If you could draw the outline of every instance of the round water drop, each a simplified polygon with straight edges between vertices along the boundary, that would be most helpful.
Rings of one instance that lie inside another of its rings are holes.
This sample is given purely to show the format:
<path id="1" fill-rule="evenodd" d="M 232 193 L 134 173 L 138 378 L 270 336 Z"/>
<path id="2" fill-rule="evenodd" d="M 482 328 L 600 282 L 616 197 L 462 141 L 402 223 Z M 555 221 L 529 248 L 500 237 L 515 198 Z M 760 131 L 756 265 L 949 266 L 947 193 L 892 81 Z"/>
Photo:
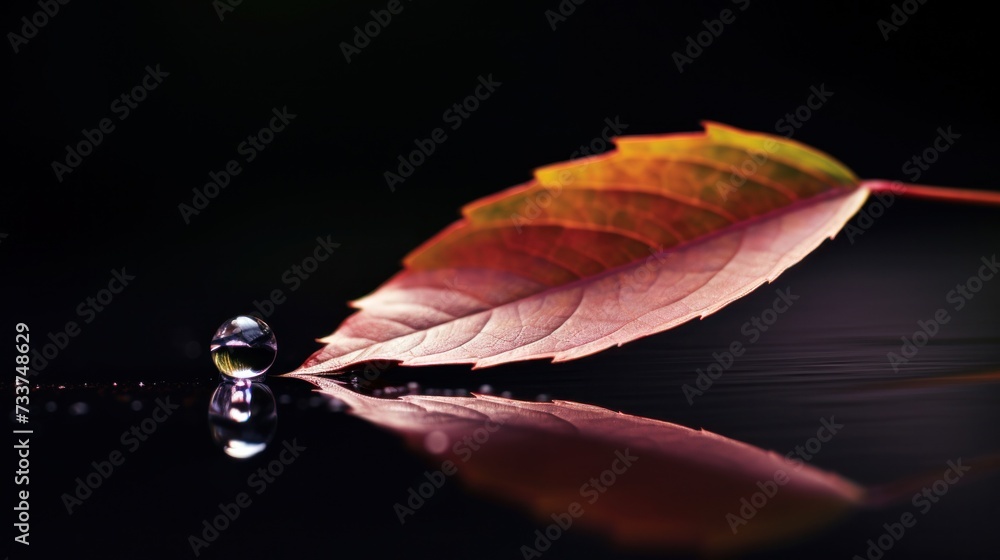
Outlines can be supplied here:
<path id="1" fill-rule="evenodd" d="M 265 373 L 274 362 L 276 354 L 276 339 L 270 327 L 263 320 L 249 316 L 237 316 L 223 323 L 215 333 L 210 348 L 213 361 L 223 376 L 233 379 L 256 380 L 263 378 Z"/>

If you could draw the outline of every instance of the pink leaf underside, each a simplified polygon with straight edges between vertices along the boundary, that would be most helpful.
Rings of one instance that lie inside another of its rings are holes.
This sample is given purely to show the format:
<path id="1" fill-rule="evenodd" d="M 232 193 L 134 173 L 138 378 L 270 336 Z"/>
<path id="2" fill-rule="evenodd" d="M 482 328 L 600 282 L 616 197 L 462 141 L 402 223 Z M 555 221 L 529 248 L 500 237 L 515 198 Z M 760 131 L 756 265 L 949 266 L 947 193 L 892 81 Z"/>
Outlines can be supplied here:
<path id="1" fill-rule="evenodd" d="M 666 422 L 624 414 L 589 405 L 563 401 L 547 403 L 520 401 L 490 396 L 459 397 L 405 396 L 394 400 L 362 396 L 324 377 L 300 376 L 348 405 L 352 414 L 403 436 L 409 445 L 430 458 L 431 465 L 439 468 L 446 459 L 458 466 L 456 476 L 470 486 L 500 500 L 527 508 L 546 524 L 576 501 L 585 512 L 574 522 L 600 532 L 625 546 L 722 552 L 762 545 L 814 530 L 856 508 L 865 498 L 865 489 L 839 476 L 723 436 Z M 728 514 L 739 515 L 741 500 L 761 491 L 759 484 L 774 480 L 778 471 L 788 474 L 788 481 L 734 534 Z M 636 458 L 595 501 L 581 486 L 610 468 L 624 469 L 616 452 Z M 462 440 L 479 442 L 473 449 Z M 530 545 L 533 534 L 524 537 Z"/>
<path id="2" fill-rule="evenodd" d="M 335 333 L 319 341 L 327 344 L 293 373 L 308 374 L 343 370 L 364 362 L 380 360 L 399 361 L 402 365 L 467 364 L 484 367 L 515 361 L 549 358 L 559 362 L 574 359 L 675 327 L 690 320 L 705 317 L 768 282 L 805 257 L 827 238 L 832 238 L 859 209 L 870 192 L 864 187 L 814 197 L 698 240 L 650 255 L 647 259 L 551 289 L 513 273 L 479 268 L 451 268 L 401 272 L 372 294 L 353 303 L 360 311 L 348 318 Z"/>

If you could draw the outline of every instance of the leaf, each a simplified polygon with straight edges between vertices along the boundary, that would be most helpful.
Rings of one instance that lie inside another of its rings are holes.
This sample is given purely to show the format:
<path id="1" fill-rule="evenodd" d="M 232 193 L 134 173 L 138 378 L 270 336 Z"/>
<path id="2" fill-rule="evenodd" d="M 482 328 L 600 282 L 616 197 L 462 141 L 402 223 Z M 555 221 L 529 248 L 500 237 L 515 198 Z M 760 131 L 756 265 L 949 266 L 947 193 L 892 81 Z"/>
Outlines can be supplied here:
<path id="1" fill-rule="evenodd" d="M 478 490 L 506 502 L 526 507 L 546 526 L 576 503 L 584 510 L 572 523 L 602 532 L 618 543 L 639 548 L 679 549 L 715 553 L 754 547 L 814 531 L 866 502 L 867 490 L 837 475 L 710 432 L 567 401 L 527 402 L 490 396 L 458 397 L 406 396 L 394 400 L 362 396 L 324 377 L 297 376 L 322 388 L 322 392 L 347 403 L 352 414 L 403 436 L 410 446 L 431 458 L 432 470 L 448 472 Z M 771 495 L 747 517 L 740 517 L 741 501 L 761 492 L 766 487 Z M 613 468 L 620 472 L 604 476 L 602 492 L 589 482 Z M 531 545 L 536 535 L 525 534 L 525 545 Z M 911 485 L 897 492 L 907 496 Z M 398 510 L 396 515 L 421 515 Z"/>
<path id="2" fill-rule="evenodd" d="M 337 372 L 367 361 L 386 360 L 411 365 L 468 363 L 480 367 L 543 357 L 565 362 L 705 317 L 772 280 L 840 230 L 874 190 L 997 204 L 1000 195 L 876 181 L 863 183 L 848 169 L 827 155 L 791 140 L 708 123 L 704 133 L 617 138 L 615 152 L 537 169 L 534 180 L 465 206 L 462 218 L 413 251 L 404 261 L 405 268 L 372 294 L 352 303 L 360 311 L 349 317 L 295 373 Z"/>

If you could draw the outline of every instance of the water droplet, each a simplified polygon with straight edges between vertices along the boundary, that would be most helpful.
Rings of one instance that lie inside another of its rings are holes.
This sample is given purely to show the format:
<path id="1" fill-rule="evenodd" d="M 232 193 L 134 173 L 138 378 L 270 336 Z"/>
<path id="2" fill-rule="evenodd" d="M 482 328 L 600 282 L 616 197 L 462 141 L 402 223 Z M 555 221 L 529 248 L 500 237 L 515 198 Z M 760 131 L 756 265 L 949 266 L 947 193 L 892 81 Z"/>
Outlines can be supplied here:
<path id="1" fill-rule="evenodd" d="M 75 416 L 79 416 L 86 415 L 89 411 L 89 404 L 82 402 L 77 402 L 72 404 L 69 408 L 69 414 Z"/>
<path id="2" fill-rule="evenodd" d="M 198 358 L 201 354 L 202 350 L 202 346 L 197 342 L 193 340 L 189 340 L 185 345 L 184 350 L 185 355 L 190 359 L 194 359 Z"/>
<path id="3" fill-rule="evenodd" d="M 333 412 L 341 412 L 345 410 L 346 406 L 344 402 L 338 399 L 330 397 L 328 404 L 329 410 Z"/>
<path id="4" fill-rule="evenodd" d="M 237 316 L 223 323 L 216 332 L 211 343 L 211 353 L 213 361 L 224 377 L 245 380 L 259 380 L 273 363 L 276 355 L 276 339 L 269 326 L 263 321 L 257 318 L 248 316 Z"/>
<path id="5" fill-rule="evenodd" d="M 275 433 L 277 425 L 276 401 L 273 394 L 267 386 L 261 383 L 236 383 L 222 382 L 211 397 L 209 408 L 209 423 L 213 438 L 226 454 L 232 457 L 243 459 L 256 455 L 265 449 Z"/>
<path id="6" fill-rule="evenodd" d="M 429 453 L 437 455 L 446 451 L 450 442 L 448 437 L 443 431 L 436 430 L 429 433 L 424 440 L 425 448 Z"/>

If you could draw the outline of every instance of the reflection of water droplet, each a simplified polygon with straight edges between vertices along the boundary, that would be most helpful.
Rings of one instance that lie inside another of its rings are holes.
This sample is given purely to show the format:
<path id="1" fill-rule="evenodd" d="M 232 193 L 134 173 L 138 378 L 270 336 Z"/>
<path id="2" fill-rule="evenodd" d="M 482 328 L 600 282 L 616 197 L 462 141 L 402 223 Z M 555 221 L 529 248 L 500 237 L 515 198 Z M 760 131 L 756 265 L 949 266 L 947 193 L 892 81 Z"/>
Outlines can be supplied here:
<path id="1" fill-rule="evenodd" d="M 267 386 L 261 383 L 233 383 L 223 382 L 217 388 L 210 401 L 209 412 L 209 422 L 213 438 L 228 456 L 241 459 L 250 457 L 263 451 L 276 432 L 277 422 L 276 402 L 273 394 Z"/>
<path id="2" fill-rule="evenodd" d="M 58 407 L 56 403 L 52 401 L 48 401 L 45 405 L 45 409 L 47 412 L 52 413 L 56 411 Z"/>
<path id="3" fill-rule="evenodd" d="M 492 394 L 493 392 L 493 388 L 492 386 L 488 384 L 483 384 L 485 385 L 481 385 L 478 391 L 481 394 Z"/>
<path id="4" fill-rule="evenodd" d="M 135 400 L 131 402 L 130 407 L 133 411 L 138 411 L 142 410 L 143 406 L 143 403 L 139 400 Z"/>
<path id="5" fill-rule="evenodd" d="M 251 380 L 259 380 L 275 360 L 277 346 L 275 337 L 269 326 L 263 321 L 257 318 L 248 316 L 238 316 L 223 323 L 215 333 L 210 348 L 213 361 L 221 373 L 228 378 Z"/>
<path id="6" fill-rule="evenodd" d="M 551 400 L 549 395 L 544 393 L 541 393 L 536 396 L 535 400 L 538 402 L 548 402 Z"/>
<path id="7" fill-rule="evenodd" d="M 79 416 L 86 415 L 89 411 L 89 405 L 83 402 L 78 402 L 73 404 L 69 408 L 69 414 L 75 416 Z"/>

